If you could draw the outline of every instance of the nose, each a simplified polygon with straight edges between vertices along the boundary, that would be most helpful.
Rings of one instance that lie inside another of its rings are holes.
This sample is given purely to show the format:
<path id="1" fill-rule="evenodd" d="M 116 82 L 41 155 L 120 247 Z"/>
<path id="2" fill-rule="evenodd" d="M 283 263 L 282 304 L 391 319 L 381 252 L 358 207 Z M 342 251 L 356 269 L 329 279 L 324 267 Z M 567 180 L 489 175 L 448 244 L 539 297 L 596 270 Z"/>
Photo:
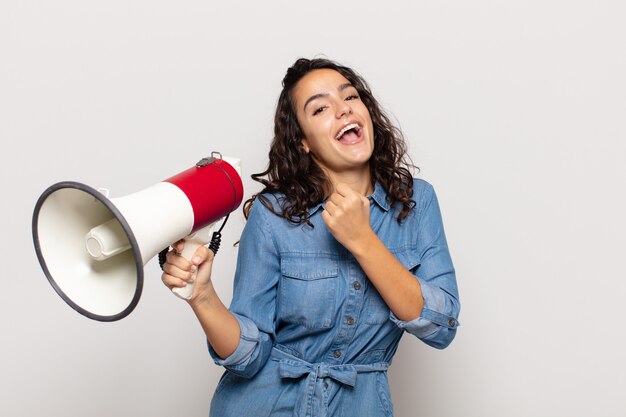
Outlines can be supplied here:
<path id="1" fill-rule="evenodd" d="M 337 119 L 340 119 L 345 116 L 352 114 L 352 110 L 349 102 L 345 101 L 341 100 L 343 101 L 340 101 L 337 107 L 336 116 Z"/>

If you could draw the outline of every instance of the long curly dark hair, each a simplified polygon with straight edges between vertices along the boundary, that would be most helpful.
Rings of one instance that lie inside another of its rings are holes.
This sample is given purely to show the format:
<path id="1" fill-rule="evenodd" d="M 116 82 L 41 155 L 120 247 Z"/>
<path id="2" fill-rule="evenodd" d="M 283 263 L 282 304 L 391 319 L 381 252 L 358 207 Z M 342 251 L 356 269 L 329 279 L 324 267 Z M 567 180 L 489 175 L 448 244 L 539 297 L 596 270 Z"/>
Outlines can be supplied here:
<path id="1" fill-rule="evenodd" d="M 275 213 L 294 223 L 303 223 L 312 224 L 308 220 L 308 210 L 326 199 L 330 196 L 332 188 L 329 180 L 323 171 L 304 150 L 301 142 L 304 136 L 296 117 L 296 109 L 293 91 L 298 82 L 309 72 L 319 69 L 332 69 L 344 76 L 356 89 L 363 103 L 369 111 L 374 126 L 374 149 L 369 162 L 372 181 L 380 183 L 387 193 L 390 204 L 401 203 L 402 207 L 397 218 L 398 222 L 405 218 L 415 203 L 411 198 L 413 190 L 413 179 L 409 168 L 415 168 L 407 154 L 406 144 L 400 130 L 393 125 L 371 92 L 365 80 L 353 70 L 327 59 L 310 59 L 300 58 L 288 70 L 282 82 L 283 88 L 278 100 L 274 124 L 274 136 L 269 153 L 269 164 L 265 171 L 251 175 L 252 179 L 262 184 L 264 188 L 245 202 L 243 210 L 246 219 L 256 198 Z M 280 195 L 281 206 L 279 210 L 266 198 L 265 193 Z"/>

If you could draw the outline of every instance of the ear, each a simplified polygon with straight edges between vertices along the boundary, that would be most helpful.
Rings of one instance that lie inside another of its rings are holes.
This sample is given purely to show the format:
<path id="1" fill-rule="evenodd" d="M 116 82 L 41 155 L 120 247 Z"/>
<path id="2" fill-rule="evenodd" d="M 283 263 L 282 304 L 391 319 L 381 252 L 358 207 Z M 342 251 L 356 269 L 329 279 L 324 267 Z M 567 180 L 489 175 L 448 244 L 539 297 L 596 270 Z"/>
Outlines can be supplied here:
<path id="1" fill-rule="evenodd" d="M 304 137 L 301 141 L 301 144 L 303 148 L 305 153 L 308 154 L 310 152 L 310 148 L 306 139 Z"/>

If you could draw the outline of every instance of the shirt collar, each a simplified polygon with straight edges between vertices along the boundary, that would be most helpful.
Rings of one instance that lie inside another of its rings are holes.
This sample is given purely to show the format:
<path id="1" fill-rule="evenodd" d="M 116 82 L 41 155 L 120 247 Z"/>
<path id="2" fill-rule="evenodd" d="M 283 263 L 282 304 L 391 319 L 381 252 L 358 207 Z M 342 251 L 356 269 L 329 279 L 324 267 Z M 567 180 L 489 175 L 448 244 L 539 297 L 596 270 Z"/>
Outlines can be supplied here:
<path id="1" fill-rule="evenodd" d="M 374 186 L 374 192 L 368 197 L 370 201 L 374 201 L 380 207 L 385 211 L 389 211 L 390 205 L 387 199 L 387 194 L 382 185 L 377 181 Z"/>
<path id="2" fill-rule="evenodd" d="M 374 190 L 372 194 L 368 198 L 370 202 L 374 202 L 381 208 L 385 211 L 389 211 L 390 206 L 387 200 L 387 195 L 384 189 L 380 183 L 376 182 L 374 186 Z M 308 211 L 308 216 L 311 217 L 321 208 L 325 209 L 326 200 L 311 207 Z"/>

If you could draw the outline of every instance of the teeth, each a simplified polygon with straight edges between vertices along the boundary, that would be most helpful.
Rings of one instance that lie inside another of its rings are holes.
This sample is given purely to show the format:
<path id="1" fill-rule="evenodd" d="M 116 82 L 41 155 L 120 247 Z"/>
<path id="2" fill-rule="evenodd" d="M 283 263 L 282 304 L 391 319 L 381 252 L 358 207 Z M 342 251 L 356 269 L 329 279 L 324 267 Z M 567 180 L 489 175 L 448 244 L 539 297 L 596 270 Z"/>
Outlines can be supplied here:
<path id="1" fill-rule="evenodd" d="M 348 130 L 357 128 L 358 130 L 358 125 L 357 123 L 353 123 L 343 127 L 339 132 L 336 137 L 336 139 L 340 139 L 343 134 L 348 131 Z"/>

